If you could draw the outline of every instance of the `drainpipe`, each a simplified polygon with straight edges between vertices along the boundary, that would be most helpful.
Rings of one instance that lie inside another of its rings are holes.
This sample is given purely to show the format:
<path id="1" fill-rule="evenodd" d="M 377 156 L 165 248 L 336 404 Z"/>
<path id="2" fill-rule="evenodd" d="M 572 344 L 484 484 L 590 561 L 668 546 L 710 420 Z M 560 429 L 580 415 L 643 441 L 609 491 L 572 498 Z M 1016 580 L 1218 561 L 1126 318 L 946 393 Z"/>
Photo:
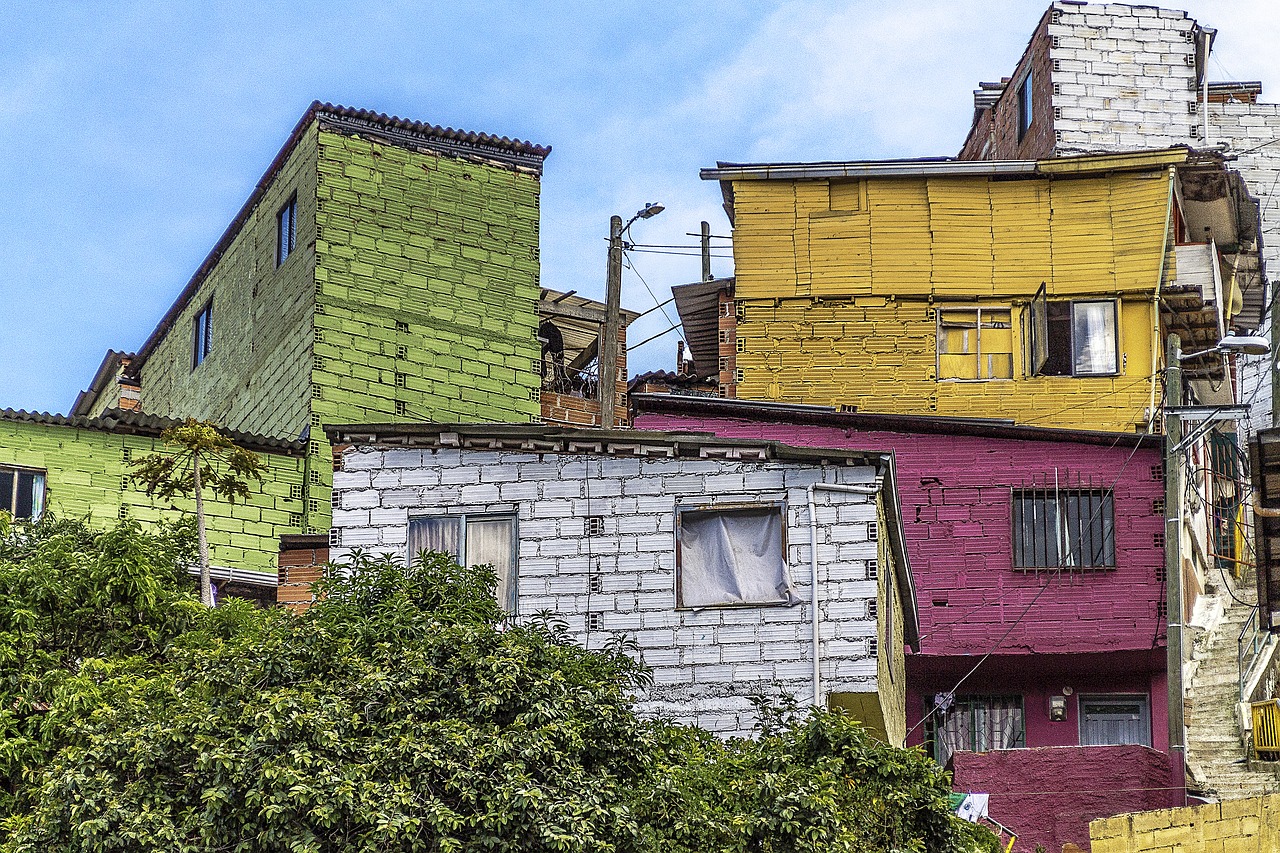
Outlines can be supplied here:
<path id="1" fill-rule="evenodd" d="M 845 485 L 818 483 L 811 484 L 806 488 L 809 514 L 811 561 L 811 598 L 812 620 L 813 662 L 813 705 L 819 708 L 821 699 L 820 648 L 820 602 L 818 576 L 816 508 L 815 494 L 816 490 L 867 495 L 877 495 L 882 488 L 884 481 L 882 476 L 877 476 L 876 485 Z"/>

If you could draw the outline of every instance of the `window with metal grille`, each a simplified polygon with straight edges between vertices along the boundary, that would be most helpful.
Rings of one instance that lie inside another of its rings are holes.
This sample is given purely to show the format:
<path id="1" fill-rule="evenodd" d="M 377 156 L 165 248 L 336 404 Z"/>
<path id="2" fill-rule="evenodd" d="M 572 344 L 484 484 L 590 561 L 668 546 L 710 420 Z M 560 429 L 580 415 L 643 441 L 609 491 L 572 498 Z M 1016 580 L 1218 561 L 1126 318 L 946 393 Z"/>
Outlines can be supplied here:
<path id="1" fill-rule="evenodd" d="M 948 696 L 940 694 L 926 701 L 926 714 L 931 713 L 926 724 L 926 738 L 932 741 L 934 758 L 944 766 L 953 753 L 959 751 L 980 752 L 1021 748 L 1025 747 L 1025 726 L 1023 700 L 1020 695 L 995 696 L 987 695 L 956 696 L 953 700 Z"/>
<path id="2" fill-rule="evenodd" d="M 15 517 L 36 520 L 42 515 L 45 489 L 45 472 L 36 470 L 0 467 L 0 510 L 6 510 Z"/>
<path id="3" fill-rule="evenodd" d="M 603 535 L 604 531 L 604 520 L 602 516 L 588 516 L 585 521 L 585 531 L 587 536 L 596 536 Z"/>
<path id="4" fill-rule="evenodd" d="M 1111 491 L 1068 487 L 1014 491 L 1013 496 L 1013 525 L 1014 567 L 1021 569 L 1064 568 L 1094 569 L 1115 567 L 1115 541 L 1114 498 Z"/>
<path id="5" fill-rule="evenodd" d="M 293 252 L 296 244 L 296 205 L 297 199 L 295 194 L 277 213 L 277 244 L 276 267 L 281 266 Z"/>

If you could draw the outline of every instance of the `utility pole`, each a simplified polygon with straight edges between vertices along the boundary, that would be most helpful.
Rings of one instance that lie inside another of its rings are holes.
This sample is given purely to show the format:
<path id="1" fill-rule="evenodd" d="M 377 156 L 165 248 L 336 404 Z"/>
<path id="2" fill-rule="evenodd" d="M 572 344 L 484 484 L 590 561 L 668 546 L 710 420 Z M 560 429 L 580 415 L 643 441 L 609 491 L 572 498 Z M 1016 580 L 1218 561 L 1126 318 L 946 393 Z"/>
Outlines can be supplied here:
<path id="1" fill-rule="evenodd" d="M 615 215 L 610 218 L 610 228 L 606 290 L 606 309 L 599 356 L 598 394 L 601 410 L 601 428 L 612 429 L 615 423 L 615 417 L 620 301 L 622 266 L 622 244 L 623 222 L 620 216 Z"/>
<path id="2" fill-rule="evenodd" d="M 701 247 L 702 269 L 702 281 L 708 281 L 712 279 L 711 265 L 710 226 L 708 221 L 701 221 Z"/>
<path id="3" fill-rule="evenodd" d="M 1181 503 L 1183 496 L 1182 452 L 1178 446 L 1182 440 L 1182 423 L 1177 410 L 1182 404 L 1182 381 L 1180 340 L 1176 334 L 1170 334 L 1167 339 L 1165 365 L 1165 543 L 1168 715 L 1168 733 L 1170 754 L 1176 758 L 1181 785 L 1185 786 L 1186 764 L 1183 669 L 1183 612 L 1181 538 Z"/>

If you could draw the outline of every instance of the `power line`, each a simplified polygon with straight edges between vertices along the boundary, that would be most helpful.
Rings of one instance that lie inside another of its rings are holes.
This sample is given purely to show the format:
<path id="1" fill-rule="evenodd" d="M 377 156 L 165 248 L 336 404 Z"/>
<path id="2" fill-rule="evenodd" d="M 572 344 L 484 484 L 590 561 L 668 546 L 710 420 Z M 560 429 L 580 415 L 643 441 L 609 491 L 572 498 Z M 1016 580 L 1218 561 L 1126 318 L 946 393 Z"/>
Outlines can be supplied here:
<path id="1" fill-rule="evenodd" d="M 657 307 L 662 311 L 663 315 L 673 327 L 680 325 L 676 320 L 674 322 L 663 306 L 667 303 L 660 301 L 647 281 L 635 266 L 633 259 L 629 257 L 626 248 L 622 253 L 627 260 L 631 269 L 640 280 L 650 295 Z"/>
<path id="2" fill-rule="evenodd" d="M 1038 600 L 1050 586 L 1054 575 L 1062 573 L 1060 569 L 1056 572 L 1049 573 L 1044 584 L 1001 637 L 945 695 L 954 696 L 955 692 L 974 674 L 989 657 L 995 653 L 1023 620 Z M 1140 435 L 1132 450 L 1119 470 L 1110 491 L 1114 491 L 1128 466 L 1142 445 L 1145 435 Z M 935 703 L 933 709 L 907 731 L 906 737 L 910 737 L 912 733 L 935 715 L 941 706 Z M 1090 517 L 1089 524 L 1091 526 L 1104 504 L 1100 502 L 1098 507 Z"/>

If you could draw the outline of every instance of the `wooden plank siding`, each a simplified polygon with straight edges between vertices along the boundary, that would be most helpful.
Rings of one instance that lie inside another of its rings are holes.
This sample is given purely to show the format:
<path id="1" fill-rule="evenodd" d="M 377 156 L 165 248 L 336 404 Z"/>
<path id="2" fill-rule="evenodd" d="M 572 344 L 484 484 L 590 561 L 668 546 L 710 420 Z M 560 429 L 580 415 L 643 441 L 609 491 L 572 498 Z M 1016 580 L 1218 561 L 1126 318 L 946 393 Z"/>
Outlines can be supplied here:
<path id="1" fill-rule="evenodd" d="M 1149 171 L 1008 180 L 989 176 L 878 177 L 837 180 L 739 180 L 734 182 L 736 297 L 741 311 L 738 397 L 855 407 L 863 411 L 1005 418 L 1037 425 L 1132 431 L 1145 420 L 1155 365 L 1153 297 L 1170 242 L 1167 235 L 1170 172 L 1164 167 Z M 1120 361 L 1118 375 L 1102 377 L 1041 377 L 1028 375 L 1029 303 L 1043 282 L 1049 299 L 1116 299 Z M 938 379 L 938 308 L 1009 309 L 1014 350 L 1012 379 L 974 381 Z"/>

